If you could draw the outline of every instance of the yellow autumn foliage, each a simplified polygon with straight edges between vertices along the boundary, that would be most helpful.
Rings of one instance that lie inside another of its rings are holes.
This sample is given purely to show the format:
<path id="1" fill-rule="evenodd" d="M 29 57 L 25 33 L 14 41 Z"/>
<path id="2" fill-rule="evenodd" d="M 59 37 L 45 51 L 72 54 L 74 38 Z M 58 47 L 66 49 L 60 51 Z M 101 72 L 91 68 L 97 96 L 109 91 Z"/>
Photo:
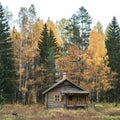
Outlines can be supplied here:
<path id="1" fill-rule="evenodd" d="M 108 66 L 108 56 L 106 55 L 107 51 L 106 47 L 105 46 L 105 39 L 104 35 L 99 33 L 95 30 L 92 30 L 90 34 L 89 44 L 88 48 L 84 54 L 83 53 L 83 58 L 86 70 L 85 68 L 84 72 L 84 76 L 85 82 L 86 83 L 88 84 L 88 88 L 90 91 L 94 89 L 98 92 L 102 89 L 105 90 L 109 89 L 111 86 L 111 80 L 113 80 L 109 78 L 112 78 L 111 71 L 109 67 Z"/>
<path id="2" fill-rule="evenodd" d="M 57 28 L 53 22 L 49 19 L 48 18 L 47 25 L 48 31 L 49 33 L 50 29 L 52 30 L 57 41 L 58 46 L 61 46 L 62 44 L 61 38 L 59 37 Z"/>

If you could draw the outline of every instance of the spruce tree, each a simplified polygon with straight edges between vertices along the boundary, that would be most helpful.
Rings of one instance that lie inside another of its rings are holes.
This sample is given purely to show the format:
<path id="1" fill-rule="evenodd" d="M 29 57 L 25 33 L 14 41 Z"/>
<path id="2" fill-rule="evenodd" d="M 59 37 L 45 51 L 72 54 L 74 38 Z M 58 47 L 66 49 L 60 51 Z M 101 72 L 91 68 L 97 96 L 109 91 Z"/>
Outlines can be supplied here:
<path id="1" fill-rule="evenodd" d="M 5 17 L 5 13 L 3 8 L 1 4 L 0 5 L 0 91 L 2 91 L 2 94 L 4 98 L 8 101 L 12 101 L 14 98 L 15 94 L 15 90 L 16 86 L 15 84 L 16 74 L 14 66 L 14 61 L 13 46 L 12 46 L 13 44 L 11 39 L 10 38 L 10 34 L 9 32 L 10 28 L 9 28 L 7 19 Z"/>
<path id="2" fill-rule="evenodd" d="M 44 65 L 44 68 L 46 63 L 47 65 L 47 58 L 49 54 L 49 45 L 50 45 L 49 41 L 49 37 L 48 33 L 47 24 L 44 24 L 44 27 L 42 32 L 41 35 L 40 42 L 39 40 L 38 45 L 40 56 L 40 63 Z"/>
<path id="3" fill-rule="evenodd" d="M 116 98 L 115 102 L 116 100 L 116 102 L 120 101 L 120 95 L 119 97 L 120 93 L 120 28 L 118 23 L 117 22 L 116 17 L 113 17 L 112 21 L 111 22 L 108 27 L 106 35 L 107 40 L 106 38 L 106 40 L 107 54 L 109 58 L 109 67 L 111 67 L 112 71 L 116 72 L 117 73 L 117 77 L 115 81 L 114 82 L 114 98 Z"/>
<path id="4" fill-rule="evenodd" d="M 48 77 L 51 78 L 52 81 L 54 76 L 55 70 L 55 60 L 57 56 L 58 54 L 59 56 L 59 48 L 57 44 L 57 40 L 55 39 L 53 31 L 50 29 L 48 32 L 47 25 L 48 24 L 45 24 L 43 30 L 43 32 L 41 34 L 41 38 L 38 44 L 39 51 L 40 55 L 39 53 L 40 59 L 40 63 L 46 71 L 45 74 L 45 75 L 47 78 L 48 80 Z"/>

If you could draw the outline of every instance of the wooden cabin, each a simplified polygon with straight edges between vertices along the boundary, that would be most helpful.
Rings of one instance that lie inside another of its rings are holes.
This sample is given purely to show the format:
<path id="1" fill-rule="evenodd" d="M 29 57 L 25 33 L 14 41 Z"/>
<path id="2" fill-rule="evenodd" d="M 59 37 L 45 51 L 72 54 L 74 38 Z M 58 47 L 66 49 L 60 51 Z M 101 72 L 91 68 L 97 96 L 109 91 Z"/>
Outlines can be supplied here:
<path id="1" fill-rule="evenodd" d="M 52 86 L 46 90 L 42 93 L 44 96 L 44 103 L 47 109 L 48 108 L 72 108 L 87 107 L 87 101 L 89 93 L 89 92 L 83 89 L 72 82 L 66 78 L 62 78 L 64 79 L 60 80 Z"/>

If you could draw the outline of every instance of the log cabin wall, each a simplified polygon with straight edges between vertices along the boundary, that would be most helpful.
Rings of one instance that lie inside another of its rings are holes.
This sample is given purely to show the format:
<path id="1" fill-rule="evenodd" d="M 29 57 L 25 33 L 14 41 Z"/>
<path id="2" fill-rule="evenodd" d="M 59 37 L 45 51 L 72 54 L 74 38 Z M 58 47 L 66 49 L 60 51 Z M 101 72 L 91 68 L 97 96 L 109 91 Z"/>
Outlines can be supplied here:
<path id="1" fill-rule="evenodd" d="M 61 94 L 59 90 L 60 89 L 55 89 L 47 93 L 47 96 L 44 97 L 46 97 L 45 101 L 46 99 L 46 104 L 48 108 L 52 108 L 61 107 L 63 108 L 65 106 L 66 102 L 66 96 Z M 55 97 L 58 96 L 59 96 L 59 100 L 57 101 Z"/>
<path id="2" fill-rule="evenodd" d="M 64 108 L 66 105 L 66 95 L 61 93 L 61 91 L 63 91 L 66 86 L 69 87 L 72 85 L 70 83 L 66 81 L 66 82 L 63 83 L 56 87 L 50 91 L 45 95 L 45 104 L 47 107 L 48 108 L 54 108 L 59 107 Z M 60 98 L 59 99 L 61 100 L 57 101 L 55 100 L 55 96 L 59 96 Z"/>

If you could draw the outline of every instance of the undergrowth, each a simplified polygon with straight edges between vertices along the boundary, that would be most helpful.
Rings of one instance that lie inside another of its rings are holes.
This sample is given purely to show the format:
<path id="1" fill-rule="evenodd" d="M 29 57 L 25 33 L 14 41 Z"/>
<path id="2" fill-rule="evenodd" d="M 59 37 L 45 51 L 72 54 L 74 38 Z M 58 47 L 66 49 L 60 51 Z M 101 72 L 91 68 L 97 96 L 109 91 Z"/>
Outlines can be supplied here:
<path id="1" fill-rule="evenodd" d="M 0 110 L 0 120 L 120 120 L 120 107 L 114 107 L 114 105 L 106 104 L 96 104 L 95 108 L 94 110 L 90 108 L 86 109 L 83 109 L 71 110 L 59 108 L 53 109 L 45 109 L 45 107 L 44 106 L 39 104 L 33 105 L 26 105 L 26 106 L 18 104 L 6 104 L 4 108 Z"/>

